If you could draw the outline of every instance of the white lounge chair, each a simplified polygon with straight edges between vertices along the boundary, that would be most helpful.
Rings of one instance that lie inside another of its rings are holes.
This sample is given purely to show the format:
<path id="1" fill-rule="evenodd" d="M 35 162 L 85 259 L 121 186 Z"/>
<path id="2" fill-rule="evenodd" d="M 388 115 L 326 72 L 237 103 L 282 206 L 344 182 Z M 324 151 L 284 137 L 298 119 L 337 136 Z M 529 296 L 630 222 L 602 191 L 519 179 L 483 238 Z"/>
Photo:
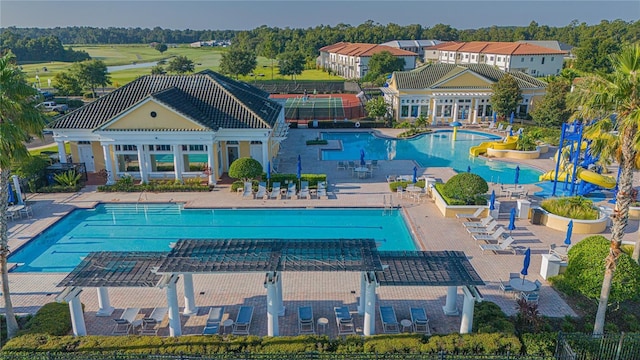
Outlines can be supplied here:
<path id="1" fill-rule="evenodd" d="M 141 320 L 135 319 L 140 311 L 140 308 L 126 308 L 118 319 L 114 319 L 116 324 L 113 331 L 113 335 L 126 335 L 131 333 L 135 328 L 141 324 Z"/>
<path id="2" fill-rule="evenodd" d="M 487 216 L 480 221 L 465 222 L 464 221 L 463 226 L 468 227 L 484 227 L 492 221 L 495 219 L 490 215 Z"/>
<path id="3" fill-rule="evenodd" d="M 309 190 L 309 185 L 308 181 L 301 181 L 301 188 L 299 194 L 299 198 L 302 198 L 311 199 L 310 193 Z"/>
<path id="4" fill-rule="evenodd" d="M 241 306 L 235 321 L 234 326 L 232 333 L 235 335 L 249 335 L 249 330 L 252 319 L 254 308 L 253 306 Z"/>
<path id="5" fill-rule="evenodd" d="M 208 317 L 206 321 L 205 326 L 203 330 L 203 335 L 214 335 L 219 333 L 220 325 L 222 323 L 222 319 L 225 311 L 225 306 L 221 307 L 213 307 L 209 310 Z"/>
<path id="6" fill-rule="evenodd" d="M 495 253 L 499 251 L 512 251 L 515 255 L 515 250 L 512 246 L 511 248 L 511 242 L 512 244 L 514 240 L 510 235 L 509 237 L 499 244 L 480 244 L 480 248 L 483 252 L 484 254 L 484 251 L 492 251 Z"/>
<path id="7" fill-rule="evenodd" d="M 379 311 L 384 333 L 399 333 L 400 331 L 399 325 L 393 306 L 380 306 Z"/>
<path id="8" fill-rule="evenodd" d="M 267 197 L 267 193 L 266 182 L 260 182 L 258 186 L 258 190 L 255 197 L 257 198 L 255 199 L 264 199 Z"/>
<path id="9" fill-rule="evenodd" d="M 429 335 L 431 334 L 429 324 L 429 320 L 424 309 L 425 308 L 411 307 L 410 310 L 411 318 L 414 328 L 414 332 L 421 333 Z"/>
<path id="10" fill-rule="evenodd" d="M 490 220 L 492 221 L 486 225 L 488 226 L 478 226 L 468 227 L 466 231 L 470 234 L 478 234 L 476 235 L 485 234 L 492 234 L 498 225 L 498 222 L 494 220 Z"/>
<path id="11" fill-rule="evenodd" d="M 254 197 L 253 189 L 252 186 L 252 182 L 248 181 L 250 182 L 244 182 L 244 188 L 243 193 L 242 195 L 243 199 L 253 199 Z"/>
<path id="12" fill-rule="evenodd" d="M 355 334 L 355 327 L 354 323 L 347 306 L 343 306 L 341 307 L 334 307 L 334 311 L 336 319 L 338 330 L 338 335 L 342 335 Z"/>
<path id="13" fill-rule="evenodd" d="M 487 128 L 487 130 L 494 130 L 496 127 L 496 123 L 494 122 L 489 122 L 489 124 Z"/>
<path id="14" fill-rule="evenodd" d="M 272 199 L 279 199 L 281 195 L 281 189 L 280 182 L 274 182 L 272 186 L 272 190 L 270 193 L 269 197 Z"/>
<path id="15" fill-rule="evenodd" d="M 314 324 L 315 322 L 313 314 L 313 308 L 310 306 L 302 306 L 298 308 L 298 318 L 299 334 L 315 334 L 315 329 Z"/>
<path id="16" fill-rule="evenodd" d="M 286 194 L 286 198 L 289 199 L 296 199 L 297 197 L 297 187 L 294 181 L 293 183 L 289 183 Z"/>
<path id="17" fill-rule="evenodd" d="M 504 129 L 504 125 L 503 124 L 499 124 L 497 128 L 495 130 L 496 132 L 500 132 Z"/>
<path id="18" fill-rule="evenodd" d="M 507 135 L 508 135 L 511 130 L 512 132 L 512 126 L 510 125 L 508 126 L 504 129 L 499 132 L 504 133 Z"/>
<path id="19" fill-rule="evenodd" d="M 482 241 L 499 243 L 502 235 L 505 233 L 505 228 L 501 226 L 497 229 L 491 234 L 472 234 L 472 237 L 477 241 Z"/>
<path id="20" fill-rule="evenodd" d="M 316 195 L 318 199 L 326 199 L 327 197 L 327 192 L 326 188 L 327 186 L 325 181 L 321 181 L 320 183 L 319 181 L 317 186 L 318 186 Z"/>
<path id="21" fill-rule="evenodd" d="M 150 315 L 150 316 L 142 319 L 142 325 L 140 331 L 140 335 L 156 335 L 161 325 L 168 313 L 168 307 L 155 307 Z"/>
<path id="22" fill-rule="evenodd" d="M 456 218 L 461 219 L 467 219 L 468 221 L 472 221 L 472 219 L 478 219 L 481 214 L 485 211 L 485 208 L 479 208 L 472 214 L 464 213 L 460 213 L 456 214 Z"/>

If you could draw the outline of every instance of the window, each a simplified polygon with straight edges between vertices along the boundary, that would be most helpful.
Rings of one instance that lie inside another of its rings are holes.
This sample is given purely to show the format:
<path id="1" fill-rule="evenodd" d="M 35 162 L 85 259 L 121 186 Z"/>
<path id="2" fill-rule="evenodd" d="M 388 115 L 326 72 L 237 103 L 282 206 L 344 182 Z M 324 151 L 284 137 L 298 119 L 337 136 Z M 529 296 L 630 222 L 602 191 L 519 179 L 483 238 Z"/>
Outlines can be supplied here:
<path id="1" fill-rule="evenodd" d="M 490 56 L 489 59 L 491 61 L 495 60 L 494 59 L 494 56 Z"/>
<path id="2" fill-rule="evenodd" d="M 545 61 L 545 57 L 542 57 L 541 62 L 541 64 L 544 64 Z"/>
<path id="3" fill-rule="evenodd" d="M 171 145 L 149 145 L 149 150 L 152 151 L 171 151 Z"/>
<path id="4" fill-rule="evenodd" d="M 182 145 L 182 150 L 185 151 L 206 151 L 206 149 L 205 145 Z"/>
<path id="5" fill-rule="evenodd" d="M 554 61 L 554 57 L 550 57 L 552 58 L 549 60 L 553 62 Z"/>
<path id="6" fill-rule="evenodd" d="M 469 55 L 467 54 L 465 54 L 464 58 L 467 59 L 469 58 Z"/>
<path id="7" fill-rule="evenodd" d="M 530 62 L 533 62 L 534 60 L 532 56 L 530 59 Z"/>
<path id="8" fill-rule="evenodd" d="M 401 112 L 400 117 L 408 117 L 409 109 L 410 108 L 406 105 L 402 105 L 404 106 L 401 106 Z"/>
<path id="9" fill-rule="evenodd" d="M 137 146 L 135 145 L 115 145 L 115 151 L 137 151 Z"/>
<path id="10" fill-rule="evenodd" d="M 521 62 L 524 62 L 524 58 L 521 58 Z"/>
<path id="11" fill-rule="evenodd" d="M 92 143 L 89 141 L 78 141 L 78 145 L 89 145 Z"/>
<path id="12" fill-rule="evenodd" d="M 411 116 L 414 117 L 418 117 L 419 111 L 420 106 L 416 105 L 412 105 L 411 108 Z"/>
<path id="13" fill-rule="evenodd" d="M 502 61 L 502 58 L 501 57 L 497 57 L 497 61 Z"/>

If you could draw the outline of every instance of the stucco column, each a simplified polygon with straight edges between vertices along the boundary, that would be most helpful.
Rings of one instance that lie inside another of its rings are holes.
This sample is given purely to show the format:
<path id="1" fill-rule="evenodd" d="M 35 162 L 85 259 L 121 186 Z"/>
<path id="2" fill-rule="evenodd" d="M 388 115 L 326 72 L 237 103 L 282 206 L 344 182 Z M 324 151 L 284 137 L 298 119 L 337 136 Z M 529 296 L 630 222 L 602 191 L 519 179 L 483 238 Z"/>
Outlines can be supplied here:
<path id="1" fill-rule="evenodd" d="M 438 104 L 437 102 L 437 98 L 435 98 L 433 99 L 432 118 L 432 124 L 433 126 L 437 125 L 437 108 Z"/>
<path id="2" fill-rule="evenodd" d="M 114 309 L 110 304 L 110 301 L 108 292 L 108 288 L 104 287 L 97 288 L 99 309 L 96 313 L 96 316 L 101 317 L 109 317 L 113 313 Z"/>
<path id="3" fill-rule="evenodd" d="M 173 145 L 174 168 L 174 170 L 175 180 L 182 180 L 182 176 L 183 168 L 182 164 L 183 162 L 181 156 L 182 156 L 181 145 Z"/>
<path id="4" fill-rule="evenodd" d="M 148 182 L 148 171 L 146 168 L 146 162 L 144 149 L 144 145 L 140 144 L 137 144 L 138 159 L 139 165 L 139 169 L 140 173 L 141 181 L 145 183 Z"/>
<path id="5" fill-rule="evenodd" d="M 470 293 L 466 287 L 463 287 L 463 295 L 464 293 L 462 316 L 461 321 L 460 334 L 464 334 L 471 333 L 472 329 L 475 300 L 474 296 Z"/>
<path id="6" fill-rule="evenodd" d="M 168 314 L 169 320 L 169 324 L 170 336 L 172 337 L 181 336 L 181 324 L 180 317 L 177 294 L 176 283 L 179 277 L 175 276 L 167 283 L 166 288 L 167 303 L 169 310 Z"/>
<path id="7" fill-rule="evenodd" d="M 67 163 L 67 156 L 66 152 L 65 145 L 64 141 L 56 141 L 57 146 L 58 150 L 59 161 L 62 163 Z"/>
<path id="8" fill-rule="evenodd" d="M 113 163 L 111 158 L 110 145 L 102 145 L 103 155 L 104 153 L 105 168 L 107 175 L 106 184 L 109 185 L 114 184 L 114 174 Z"/>
<path id="9" fill-rule="evenodd" d="M 217 169 L 215 166 L 214 156 L 217 154 L 217 150 L 219 145 L 218 141 L 214 141 L 213 143 L 208 145 L 207 148 L 208 163 L 207 165 L 209 169 L 208 181 L 209 185 L 215 185 L 217 176 Z"/>
<path id="10" fill-rule="evenodd" d="M 83 315 L 82 306 L 79 296 L 80 291 L 78 294 L 72 298 L 69 302 L 69 307 L 71 314 L 72 325 L 73 331 L 74 336 L 83 336 L 87 335 L 85 323 Z"/>
<path id="11" fill-rule="evenodd" d="M 458 121 L 458 103 L 456 98 L 452 106 L 452 115 L 453 121 Z"/>
<path id="12" fill-rule="evenodd" d="M 478 98 L 473 98 L 472 101 L 472 112 L 471 116 L 470 121 L 472 124 L 477 124 L 478 105 Z"/>
<path id="13" fill-rule="evenodd" d="M 364 315 L 365 308 L 366 302 L 366 287 L 367 283 L 366 276 L 366 272 L 361 272 L 360 279 L 360 294 L 359 303 L 357 309 L 359 315 Z"/>
<path id="14" fill-rule="evenodd" d="M 368 276 L 366 287 L 366 300 L 364 320 L 364 325 L 363 334 L 366 336 L 375 335 L 375 323 L 376 289 L 377 284 L 375 276 L 375 273 L 371 272 L 367 274 Z"/>
<path id="15" fill-rule="evenodd" d="M 184 293 L 185 307 L 183 311 L 183 315 L 188 316 L 196 315 L 198 310 L 195 304 L 194 288 L 193 283 L 193 279 L 192 274 L 188 273 L 189 274 L 182 274 Z"/>
<path id="16" fill-rule="evenodd" d="M 264 285 L 267 290 L 267 309 L 268 331 L 268 336 L 279 336 L 278 317 L 277 292 L 277 288 L 275 284 L 275 279 L 276 275 L 275 272 L 268 272 L 265 277 L 265 281 Z"/>
<path id="17" fill-rule="evenodd" d="M 450 316 L 457 316 L 459 313 L 456 305 L 457 295 L 457 286 L 448 286 L 446 299 L 445 304 L 443 307 L 443 311 L 445 315 Z"/>

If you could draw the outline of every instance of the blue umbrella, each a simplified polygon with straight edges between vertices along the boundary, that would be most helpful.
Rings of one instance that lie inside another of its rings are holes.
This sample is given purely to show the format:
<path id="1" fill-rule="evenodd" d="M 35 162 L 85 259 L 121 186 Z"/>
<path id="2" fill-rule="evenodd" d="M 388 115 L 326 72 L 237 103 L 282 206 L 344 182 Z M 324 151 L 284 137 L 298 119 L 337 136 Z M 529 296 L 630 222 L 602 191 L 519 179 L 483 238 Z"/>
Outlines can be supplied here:
<path id="1" fill-rule="evenodd" d="M 497 122 L 497 112 L 494 111 L 493 114 L 493 121 L 494 123 Z"/>
<path id="2" fill-rule="evenodd" d="M 413 171 L 413 173 L 412 182 L 415 183 L 417 182 L 417 167 L 414 166 Z"/>
<path id="3" fill-rule="evenodd" d="M 490 198 L 490 203 L 489 210 L 491 211 L 495 210 L 495 200 L 496 196 L 495 193 L 495 189 L 494 191 L 493 189 Z"/>
<path id="4" fill-rule="evenodd" d="M 267 182 L 267 186 L 269 185 L 269 181 L 271 177 L 271 168 L 270 161 L 268 161 L 267 165 L 266 176 Z"/>
<path id="5" fill-rule="evenodd" d="M 516 229 L 515 222 L 516 212 L 516 208 L 512 208 L 510 214 L 510 218 L 508 226 L 508 230 L 510 231 L 510 236 L 511 234 L 511 232 Z"/>
<path id="6" fill-rule="evenodd" d="M 11 183 L 8 183 L 8 203 L 11 203 L 9 204 L 15 203 L 15 196 L 12 188 Z"/>
<path id="7" fill-rule="evenodd" d="M 513 132 L 512 129 L 509 129 L 509 136 L 513 136 Z"/>
<path id="8" fill-rule="evenodd" d="M 471 169 L 469 165 L 468 165 L 467 169 L 467 173 L 471 173 Z"/>
<path id="9" fill-rule="evenodd" d="M 302 167 L 301 166 L 301 159 L 300 155 L 298 155 L 297 166 L 297 179 L 300 180 L 301 176 Z"/>
<path id="10" fill-rule="evenodd" d="M 564 244 L 568 246 L 571 245 L 571 239 L 573 226 L 573 222 L 571 219 L 570 222 L 568 224 L 567 232 Z"/>
<path id="11" fill-rule="evenodd" d="M 513 124 L 514 118 L 514 112 L 511 112 L 510 116 L 510 120 L 509 123 L 512 124 Z"/>
<path id="12" fill-rule="evenodd" d="M 523 282 L 524 284 L 524 279 L 528 273 L 528 268 L 530 264 L 531 257 L 531 253 L 530 248 L 527 248 L 527 249 L 524 254 L 525 255 L 523 263 L 523 268 L 520 273 L 522 276 L 523 274 Z"/>
<path id="13" fill-rule="evenodd" d="M 361 166 L 365 166 L 366 165 L 365 160 L 365 153 L 363 149 L 361 149 L 360 152 L 360 164 Z"/>
<path id="14" fill-rule="evenodd" d="M 519 166 L 516 166 L 515 170 L 514 183 L 516 185 L 518 184 L 519 180 L 519 176 L 520 170 Z"/>

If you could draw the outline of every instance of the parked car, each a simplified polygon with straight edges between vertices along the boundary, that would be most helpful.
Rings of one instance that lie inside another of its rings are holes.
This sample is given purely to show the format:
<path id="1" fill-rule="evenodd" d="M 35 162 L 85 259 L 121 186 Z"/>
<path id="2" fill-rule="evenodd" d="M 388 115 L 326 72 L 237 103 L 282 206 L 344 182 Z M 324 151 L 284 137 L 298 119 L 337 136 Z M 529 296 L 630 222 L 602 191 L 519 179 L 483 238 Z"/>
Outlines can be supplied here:
<path id="1" fill-rule="evenodd" d="M 35 107 L 47 112 L 55 111 L 59 113 L 65 113 L 68 109 L 68 105 L 64 104 L 58 104 L 54 101 L 47 101 L 39 104 Z"/>

